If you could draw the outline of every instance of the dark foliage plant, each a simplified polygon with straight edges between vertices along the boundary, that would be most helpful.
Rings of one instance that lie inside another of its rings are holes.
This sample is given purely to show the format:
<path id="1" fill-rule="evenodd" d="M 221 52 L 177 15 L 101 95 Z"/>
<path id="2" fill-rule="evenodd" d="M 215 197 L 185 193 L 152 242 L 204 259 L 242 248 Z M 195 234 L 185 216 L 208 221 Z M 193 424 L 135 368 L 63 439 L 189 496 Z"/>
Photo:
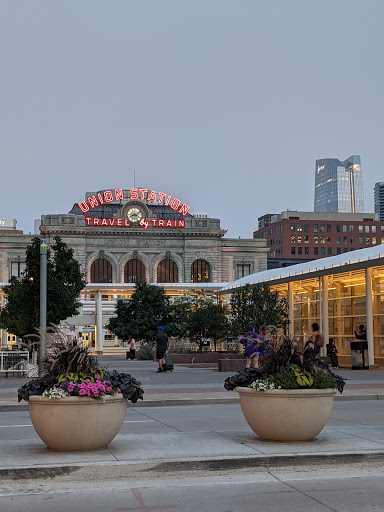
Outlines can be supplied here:
<path id="1" fill-rule="evenodd" d="M 141 388 L 141 384 L 129 374 L 112 371 L 100 367 L 96 357 L 91 354 L 87 348 L 64 333 L 56 326 L 52 326 L 46 334 L 47 343 L 46 356 L 41 363 L 42 376 L 23 385 L 18 391 L 18 401 L 24 400 L 28 401 L 30 396 L 36 395 L 41 396 L 48 390 L 57 387 L 68 389 L 68 384 L 86 382 L 86 381 L 95 382 L 96 378 L 105 381 L 110 381 L 113 391 L 121 393 L 124 398 L 135 403 L 139 399 L 143 399 L 144 390 Z"/>
<path id="2" fill-rule="evenodd" d="M 319 389 L 332 388 L 337 390 L 342 394 L 345 384 L 345 380 L 340 376 L 335 374 L 329 370 L 319 367 L 316 359 L 311 351 L 303 351 L 298 344 L 288 337 L 280 339 L 281 343 L 277 347 L 273 345 L 270 348 L 270 352 L 259 368 L 243 370 L 225 380 L 224 387 L 228 390 L 234 390 L 236 386 L 245 387 L 251 386 L 254 382 L 268 379 L 271 382 L 278 388 L 287 389 L 301 389 L 306 388 Z"/>

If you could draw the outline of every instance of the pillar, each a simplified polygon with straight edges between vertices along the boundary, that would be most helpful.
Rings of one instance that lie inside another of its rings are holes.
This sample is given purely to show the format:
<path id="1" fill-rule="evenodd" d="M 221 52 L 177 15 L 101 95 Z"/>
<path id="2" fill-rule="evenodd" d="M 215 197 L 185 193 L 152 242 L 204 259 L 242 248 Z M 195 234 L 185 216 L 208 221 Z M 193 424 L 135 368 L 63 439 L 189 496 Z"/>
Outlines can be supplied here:
<path id="1" fill-rule="evenodd" d="M 95 321 L 96 319 L 95 325 L 95 354 L 103 354 L 103 335 L 102 337 L 103 332 L 102 327 L 103 327 L 102 318 L 102 300 L 101 293 L 97 292 L 95 299 Z"/>
<path id="2" fill-rule="evenodd" d="M 324 338 L 325 343 L 321 350 L 321 355 L 326 356 L 326 348 L 325 346 L 329 339 L 329 327 L 328 304 L 328 280 L 327 276 L 322 276 L 320 279 L 320 287 L 321 293 L 319 297 L 321 302 L 321 306 L 320 310 L 321 312 L 321 323 L 320 328 Z"/>
<path id="3" fill-rule="evenodd" d="M 288 320 L 289 318 L 288 333 L 290 338 L 293 338 L 294 334 L 294 312 L 293 291 L 293 283 L 289 281 L 288 286 Z"/>
<path id="4" fill-rule="evenodd" d="M 376 367 L 374 360 L 374 349 L 373 326 L 373 304 L 372 281 L 372 268 L 366 268 L 365 271 L 366 300 L 366 327 L 368 350 L 368 363 L 370 367 Z"/>

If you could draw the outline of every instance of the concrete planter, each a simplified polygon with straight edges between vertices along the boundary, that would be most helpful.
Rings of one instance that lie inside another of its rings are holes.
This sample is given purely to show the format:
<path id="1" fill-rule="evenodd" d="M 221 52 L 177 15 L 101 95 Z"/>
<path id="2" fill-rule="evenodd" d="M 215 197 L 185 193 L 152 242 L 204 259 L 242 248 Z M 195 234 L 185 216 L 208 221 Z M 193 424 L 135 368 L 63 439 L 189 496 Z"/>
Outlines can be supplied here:
<path id="1" fill-rule="evenodd" d="M 285 442 L 314 440 L 327 423 L 333 404 L 334 389 L 314 389 L 272 390 L 258 391 L 250 388 L 236 387 L 238 393 L 243 414 L 251 429 L 264 441 L 276 441 Z"/>
<path id="2" fill-rule="evenodd" d="M 115 396 L 105 396 L 102 401 L 83 397 L 67 397 L 56 399 L 39 396 L 30 396 L 29 401 L 29 410 L 32 423 L 41 440 L 53 451 L 76 451 L 93 450 L 105 448 L 113 439 L 117 435 L 124 420 L 127 408 L 127 402 L 121 394 Z"/>

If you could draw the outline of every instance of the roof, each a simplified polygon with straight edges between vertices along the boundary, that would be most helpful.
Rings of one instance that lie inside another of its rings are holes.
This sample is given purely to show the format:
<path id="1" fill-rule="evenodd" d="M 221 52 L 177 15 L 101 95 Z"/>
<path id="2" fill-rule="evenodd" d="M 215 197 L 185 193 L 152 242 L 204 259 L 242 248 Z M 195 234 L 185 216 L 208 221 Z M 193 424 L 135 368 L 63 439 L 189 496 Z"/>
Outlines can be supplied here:
<path id="1" fill-rule="evenodd" d="M 318 276 L 337 273 L 384 264 L 384 245 L 382 244 L 370 248 L 362 249 L 330 257 L 318 259 L 308 262 L 287 267 L 268 270 L 252 274 L 237 280 L 223 287 L 219 292 L 221 294 L 226 294 L 239 289 L 247 285 L 254 286 L 265 283 L 270 284 L 275 284 L 306 279 Z"/>

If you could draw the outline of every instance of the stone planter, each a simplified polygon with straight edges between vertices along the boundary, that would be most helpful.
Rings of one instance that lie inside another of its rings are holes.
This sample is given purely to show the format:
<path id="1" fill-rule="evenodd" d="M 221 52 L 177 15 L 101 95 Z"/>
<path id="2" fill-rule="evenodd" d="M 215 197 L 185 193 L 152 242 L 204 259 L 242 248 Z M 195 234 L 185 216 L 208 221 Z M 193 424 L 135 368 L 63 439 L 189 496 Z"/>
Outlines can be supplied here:
<path id="1" fill-rule="evenodd" d="M 264 441 L 276 441 L 285 442 L 314 440 L 326 424 L 330 415 L 333 403 L 334 389 L 299 389 L 287 390 L 279 389 L 260 391 L 243 387 L 235 387 L 238 393 L 243 414 L 251 429 Z"/>
<path id="2" fill-rule="evenodd" d="M 83 397 L 67 397 L 56 399 L 40 396 L 30 396 L 29 401 L 29 410 L 32 423 L 41 440 L 53 451 L 76 451 L 93 450 L 105 448 L 113 439 L 117 435 L 124 420 L 127 408 L 127 402 L 121 394 L 115 396 L 105 396 L 102 401 Z"/>

